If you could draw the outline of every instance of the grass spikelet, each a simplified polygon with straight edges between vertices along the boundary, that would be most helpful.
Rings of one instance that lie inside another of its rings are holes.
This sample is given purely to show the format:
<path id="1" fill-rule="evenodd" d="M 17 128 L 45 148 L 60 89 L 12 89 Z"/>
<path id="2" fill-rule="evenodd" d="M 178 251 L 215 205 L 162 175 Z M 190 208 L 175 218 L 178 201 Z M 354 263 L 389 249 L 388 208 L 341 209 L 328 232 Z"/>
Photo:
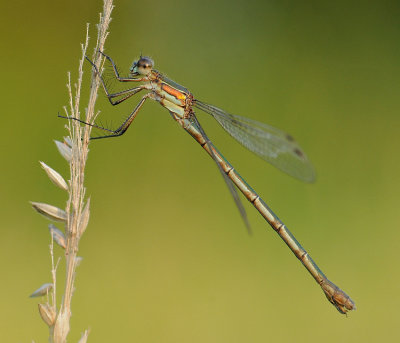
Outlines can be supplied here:
<path id="1" fill-rule="evenodd" d="M 86 197 L 86 190 L 84 184 L 86 163 L 89 150 L 89 139 L 92 127 L 88 125 L 82 126 L 78 121 L 70 120 L 66 126 L 69 135 L 63 138 L 63 142 L 55 141 L 58 150 L 69 164 L 70 174 L 69 183 L 57 172 L 41 161 L 41 166 L 45 170 L 51 181 L 61 188 L 67 191 L 68 197 L 65 210 L 48 204 L 36 202 L 31 203 L 35 210 L 50 220 L 63 222 L 65 226 L 64 233 L 52 224 L 49 225 L 51 237 L 50 253 L 51 257 L 51 272 L 53 283 L 49 283 L 42 286 L 30 296 L 35 297 L 47 295 L 47 302 L 38 304 L 40 314 L 42 318 L 49 327 L 49 343 L 65 343 L 70 330 L 70 325 L 72 297 L 75 290 L 76 269 L 82 261 L 82 257 L 77 256 L 80 240 L 88 225 L 90 213 L 90 199 Z M 84 110 L 81 104 L 81 96 L 84 64 L 89 42 L 89 26 L 88 24 L 85 43 L 81 45 L 82 53 L 79 63 L 77 80 L 73 88 L 71 84 L 71 76 L 69 72 L 67 86 L 69 98 L 68 108 L 64 108 L 67 117 L 81 119 L 81 113 L 85 113 L 82 120 L 92 124 L 96 116 L 95 105 L 99 83 L 96 73 L 91 72 L 91 82 L 88 102 Z M 113 8 L 112 0 L 103 0 L 103 11 L 100 15 L 100 21 L 96 28 L 98 32 L 95 47 L 91 59 L 99 69 L 103 58 L 98 51 L 103 51 Z M 63 285 L 59 304 L 56 292 L 57 286 L 57 268 L 60 261 L 64 262 L 66 271 L 65 284 Z M 54 260 L 53 243 L 54 241 L 65 250 L 64 259 L 59 258 L 55 264 Z M 78 342 L 83 343 L 87 341 L 89 331 L 86 329 Z"/>
<path id="2" fill-rule="evenodd" d="M 67 220 L 67 213 L 63 210 L 55 206 L 43 203 L 35 202 L 31 202 L 32 207 L 39 213 L 46 217 L 46 218 L 50 220 L 57 221 L 66 222 Z"/>
<path id="3" fill-rule="evenodd" d="M 67 191 L 68 190 L 68 186 L 66 182 L 62 176 L 57 172 L 46 164 L 44 162 L 40 161 L 40 163 L 42 167 L 48 176 L 51 181 L 57 186 L 62 189 Z"/>

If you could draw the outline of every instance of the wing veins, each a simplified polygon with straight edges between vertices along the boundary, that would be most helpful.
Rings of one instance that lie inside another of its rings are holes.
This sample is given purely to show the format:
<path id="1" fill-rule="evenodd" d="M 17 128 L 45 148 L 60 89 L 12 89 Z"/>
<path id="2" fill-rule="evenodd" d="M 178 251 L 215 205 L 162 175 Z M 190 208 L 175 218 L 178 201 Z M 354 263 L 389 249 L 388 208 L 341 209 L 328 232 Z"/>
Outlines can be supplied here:
<path id="1" fill-rule="evenodd" d="M 315 173 L 311 163 L 297 142 L 291 136 L 280 130 L 266 124 L 253 120 L 226 112 L 212 105 L 196 100 L 194 104 L 195 107 L 209 114 L 236 140 L 249 150 L 253 152 L 266 161 L 290 175 L 304 182 L 313 182 L 315 179 Z"/>

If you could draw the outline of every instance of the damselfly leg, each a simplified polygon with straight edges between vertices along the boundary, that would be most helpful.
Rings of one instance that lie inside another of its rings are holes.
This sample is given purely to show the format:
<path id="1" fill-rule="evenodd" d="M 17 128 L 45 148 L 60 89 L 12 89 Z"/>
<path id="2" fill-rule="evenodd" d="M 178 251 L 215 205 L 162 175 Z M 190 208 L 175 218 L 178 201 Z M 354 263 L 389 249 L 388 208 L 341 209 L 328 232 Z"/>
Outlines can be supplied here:
<path id="1" fill-rule="evenodd" d="M 147 98 L 152 97 L 151 93 L 144 95 L 134 109 L 124 121 L 114 130 L 101 124 L 93 123 L 88 123 L 78 118 L 68 117 L 59 115 L 59 117 L 69 119 L 76 120 L 84 124 L 89 125 L 97 129 L 110 133 L 109 134 L 92 137 L 90 139 L 101 139 L 121 136 L 125 133 L 141 108 Z M 109 101 L 113 106 L 118 105 L 143 90 L 148 90 L 151 88 L 147 83 L 133 88 L 113 93 L 110 92 L 103 77 L 94 63 L 86 56 L 86 60 L 91 64 L 96 75 L 98 77 L 106 95 Z M 108 56 L 101 52 L 100 52 L 112 66 L 112 69 L 115 75 L 115 79 L 121 82 L 140 82 L 145 79 L 141 77 L 121 77 L 113 60 Z"/>

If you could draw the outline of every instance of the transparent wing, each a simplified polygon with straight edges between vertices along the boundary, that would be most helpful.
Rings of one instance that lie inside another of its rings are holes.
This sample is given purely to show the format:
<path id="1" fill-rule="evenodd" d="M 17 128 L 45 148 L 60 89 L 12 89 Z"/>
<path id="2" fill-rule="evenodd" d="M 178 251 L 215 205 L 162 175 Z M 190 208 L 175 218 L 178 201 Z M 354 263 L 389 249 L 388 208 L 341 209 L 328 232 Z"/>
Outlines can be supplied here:
<path id="1" fill-rule="evenodd" d="M 193 106 L 213 116 L 222 127 L 234 138 L 245 147 L 256 154 L 263 159 L 288 174 L 304 182 L 312 182 L 316 179 L 314 169 L 307 157 L 293 137 L 280 130 L 263 123 L 258 122 L 250 119 L 228 113 L 216 107 L 197 100 L 196 99 Z"/>

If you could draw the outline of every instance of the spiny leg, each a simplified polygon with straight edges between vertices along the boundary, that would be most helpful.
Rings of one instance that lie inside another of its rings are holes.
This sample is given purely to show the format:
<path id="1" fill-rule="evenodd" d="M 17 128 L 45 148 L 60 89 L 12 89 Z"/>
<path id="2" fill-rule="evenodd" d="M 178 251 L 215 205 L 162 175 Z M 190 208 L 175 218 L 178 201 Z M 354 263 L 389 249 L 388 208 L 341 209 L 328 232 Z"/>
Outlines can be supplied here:
<path id="1" fill-rule="evenodd" d="M 105 89 L 107 96 L 109 100 L 112 105 L 117 105 L 121 103 L 126 100 L 140 91 L 147 88 L 145 87 L 147 86 L 141 86 L 112 94 L 108 94 L 106 89 Z M 86 125 L 109 132 L 114 133 L 115 131 L 96 124 L 94 123 L 89 123 L 77 118 L 73 117 L 63 116 L 59 114 L 58 113 L 58 117 L 66 119 L 70 119 L 78 121 Z M 112 99 L 114 97 L 125 95 L 123 98 L 113 102 Z M 104 138 L 102 137 L 97 137 L 100 138 Z M 107 137 L 109 136 L 105 136 L 103 137 Z"/>
<path id="2" fill-rule="evenodd" d="M 80 120 L 79 121 L 85 124 L 98 128 L 112 133 L 109 135 L 101 136 L 97 137 L 93 137 L 90 139 L 101 139 L 106 138 L 117 137 L 122 135 L 126 132 L 129 127 L 144 103 L 146 99 L 150 97 L 152 93 L 147 93 L 149 94 L 144 95 L 133 111 L 131 113 L 129 116 L 122 124 L 118 129 L 114 130 L 112 130 L 98 126 L 94 126 L 90 124 L 84 122 Z M 77 120 L 78 119 L 72 118 L 69 119 L 73 119 Z"/>
<path id="3" fill-rule="evenodd" d="M 85 121 L 78 118 L 66 116 L 61 116 L 63 115 L 58 114 L 58 117 L 61 118 L 70 120 L 74 120 L 86 125 L 109 132 L 114 133 L 115 131 L 98 125 L 93 123 L 89 123 Z M 104 137 L 99 137 L 102 138 Z M 95 138 L 90 138 L 93 139 Z M 106 137 L 108 137 L 107 135 Z"/>
<path id="4" fill-rule="evenodd" d="M 103 55 L 111 64 L 113 68 L 115 75 L 116 79 L 121 82 L 135 82 L 146 81 L 147 79 L 146 77 L 136 78 L 132 78 L 126 77 L 128 78 L 120 77 L 120 76 L 117 68 L 115 63 L 114 62 L 111 57 L 105 54 L 101 51 L 98 52 Z"/>
<path id="5" fill-rule="evenodd" d="M 96 65 L 86 56 L 85 57 L 89 62 L 92 66 L 99 78 L 103 88 L 109 101 L 112 105 L 117 105 L 140 91 L 144 89 L 148 89 L 146 85 L 143 85 L 119 92 L 115 93 L 110 93 L 108 90 L 103 78 L 98 69 Z M 126 96 L 119 100 L 115 101 L 111 100 L 114 98 L 123 95 L 126 94 Z M 116 74 L 117 79 L 120 80 L 119 76 L 117 72 L 116 68 L 113 63 L 113 67 Z M 145 81 L 142 79 L 131 79 L 129 80 L 141 81 Z"/>
<path id="6" fill-rule="evenodd" d="M 120 77 L 118 70 L 113 60 L 109 56 L 105 54 L 101 51 L 98 52 L 103 55 L 111 64 L 113 68 L 114 73 L 117 80 L 121 82 L 137 82 L 148 81 L 148 78 L 146 77 L 134 78 L 136 77 Z M 85 57 L 88 61 L 93 67 L 97 73 L 99 76 L 100 74 L 96 65 L 86 56 Z"/>
<path id="7" fill-rule="evenodd" d="M 113 106 L 117 105 L 121 103 L 142 90 L 147 89 L 147 85 L 144 85 L 119 92 L 110 94 L 105 86 L 103 82 L 102 77 L 100 77 L 101 81 L 102 81 L 104 90 L 109 101 Z M 123 96 L 124 97 L 120 99 L 115 101 L 111 100 L 114 98 L 119 97 L 119 96 Z"/>
<path id="8" fill-rule="evenodd" d="M 111 133 L 108 135 L 96 137 L 92 137 L 90 138 L 91 140 L 96 139 L 100 139 L 107 138 L 116 137 L 120 136 L 125 133 L 134 119 L 147 98 L 152 95 L 151 94 L 151 93 L 144 95 L 133 111 L 131 113 L 129 116 L 122 124 L 119 128 L 115 130 L 109 129 L 99 125 L 93 123 L 89 123 L 82 120 L 78 118 L 65 116 L 58 114 L 58 117 L 71 120 L 74 120 L 86 125 Z"/>

